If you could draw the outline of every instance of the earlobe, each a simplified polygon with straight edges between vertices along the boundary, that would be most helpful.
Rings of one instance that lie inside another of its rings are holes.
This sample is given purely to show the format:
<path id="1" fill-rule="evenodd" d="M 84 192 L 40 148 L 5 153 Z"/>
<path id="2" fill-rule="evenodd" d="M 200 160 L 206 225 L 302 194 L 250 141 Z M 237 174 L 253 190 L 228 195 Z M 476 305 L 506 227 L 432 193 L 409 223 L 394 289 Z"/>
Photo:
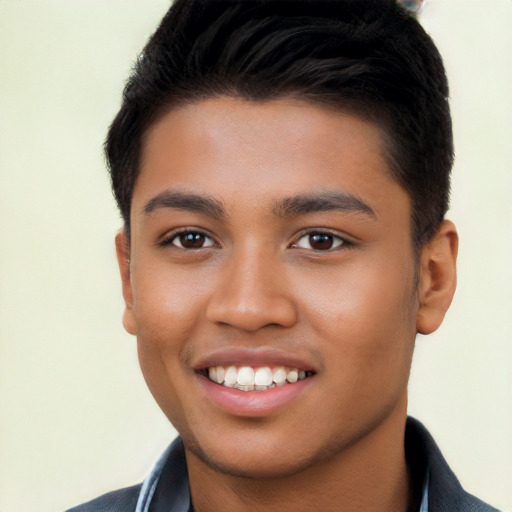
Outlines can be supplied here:
<path id="1" fill-rule="evenodd" d="M 418 333 L 429 334 L 435 331 L 441 324 L 454 296 L 456 285 L 456 261 L 458 249 L 458 236 L 455 226 L 451 221 L 446 220 L 441 223 L 438 230 L 432 239 L 422 250 L 421 254 L 418 296 L 419 305 L 416 320 L 416 328 Z"/>
<path id="2" fill-rule="evenodd" d="M 133 335 L 137 335 L 137 325 L 134 313 L 133 302 L 133 293 L 131 283 L 130 258 L 130 243 L 129 238 L 124 229 L 120 229 L 115 238 L 116 252 L 120 273 L 122 285 L 122 289 L 125 305 L 123 316 L 123 325 L 126 331 Z"/>

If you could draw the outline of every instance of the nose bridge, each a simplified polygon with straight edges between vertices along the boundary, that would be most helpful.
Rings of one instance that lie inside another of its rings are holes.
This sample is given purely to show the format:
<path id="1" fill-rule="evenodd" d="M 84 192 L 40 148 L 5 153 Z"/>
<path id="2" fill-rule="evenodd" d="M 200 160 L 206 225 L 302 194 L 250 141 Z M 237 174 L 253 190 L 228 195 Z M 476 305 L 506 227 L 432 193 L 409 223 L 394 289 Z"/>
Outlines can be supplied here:
<path id="1" fill-rule="evenodd" d="M 223 263 L 223 268 L 219 275 L 216 289 L 213 294 L 207 309 L 207 315 L 209 320 L 216 323 L 229 325 L 245 331 L 254 331 L 268 325 L 277 325 L 290 328 L 297 320 L 297 313 L 290 287 L 286 279 L 282 261 L 272 250 L 255 243 L 247 243 L 244 247 L 240 247 L 233 250 Z"/>

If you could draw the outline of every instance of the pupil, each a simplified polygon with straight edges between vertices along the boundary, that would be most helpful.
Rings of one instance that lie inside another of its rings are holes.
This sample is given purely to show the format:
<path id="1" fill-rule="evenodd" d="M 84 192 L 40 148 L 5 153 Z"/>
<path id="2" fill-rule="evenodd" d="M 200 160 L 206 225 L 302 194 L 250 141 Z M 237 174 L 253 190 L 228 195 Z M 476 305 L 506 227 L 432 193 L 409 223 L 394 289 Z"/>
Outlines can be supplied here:
<path id="1" fill-rule="evenodd" d="M 310 243 L 312 248 L 318 250 L 327 250 L 331 248 L 333 244 L 333 238 L 331 235 L 323 234 L 314 234 L 310 236 Z"/>
<path id="2" fill-rule="evenodd" d="M 204 235 L 197 233 L 188 233 L 180 235 L 180 241 L 183 247 L 192 248 L 201 248 L 204 243 Z"/>

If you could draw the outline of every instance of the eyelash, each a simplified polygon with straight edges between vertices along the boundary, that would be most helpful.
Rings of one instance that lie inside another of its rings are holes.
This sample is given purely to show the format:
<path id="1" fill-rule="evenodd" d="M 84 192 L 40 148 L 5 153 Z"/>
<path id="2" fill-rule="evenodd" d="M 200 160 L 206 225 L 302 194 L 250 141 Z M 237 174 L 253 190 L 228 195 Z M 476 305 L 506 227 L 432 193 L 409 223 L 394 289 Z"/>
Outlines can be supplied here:
<path id="1" fill-rule="evenodd" d="M 158 245 L 162 247 L 172 246 L 178 249 L 185 250 L 196 250 L 200 249 L 213 247 L 218 244 L 214 241 L 212 237 L 200 230 L 192 229 L 181 229 L 181 230 L 172 232 L 161 241 Z M 210 242 L 210 245 L 203 246 L 195 248 L 189 248 L 185 247 L 181 244 L 180 237 L 185 235 L 198 235 L 202 237 L 206 240 Z M 178 245 L 174 243 L 177 239 L 181 245 Z"/>
<path id="2" fill-rule="evenodd" d="M 289 247 L 291 248 L 311 250 L 317 253 L 326 252 L 332 252 L 341 248 L 349 248 L 354 246 L 354 243 L 338 235 L 328 231 L 315 230 L 303 232 Z M 171 233 L 157 244 L 162 247 L 166 247 L 171 246 L 181 250 L 190 251 L 219 246 L 212 237 L 200 230 L 190 229 L 185 228 Z M 311 241 L 311 237 L 326 237 L 331 240 L 334 247 L 328 247 L 324 249 L 316 249 L 313 247 L 308 248 L 300 245 L 301 240 L 306 239 L 308 236 Z M 209 244 L 198 247 L 184 247 L 180 239 L 183 235 L 190 235 L 202 237 L 204 241 Z M 178 241 L 180 245 L 176 244 L 175 241 Z"/>
<path id="3" fill-rule="evenodd" d="M 316 230 L 310 230 L 301 234 L 291 246 L 293 248 L 310 250 L 316 253 L 325 252 L 332 252 L 342 248 L 350 248 L 354 246 L 354 243 L 339 235 L 328 231 Z M 316 249 L 312 247 L 309 249 L 298 244 L 304 239 L 308 237 L 311 242 L 311 238 L 316 236 L 319 237 L 327 237 L 332 240 L 333 247 L 329 247 L 325 249 Z"/>

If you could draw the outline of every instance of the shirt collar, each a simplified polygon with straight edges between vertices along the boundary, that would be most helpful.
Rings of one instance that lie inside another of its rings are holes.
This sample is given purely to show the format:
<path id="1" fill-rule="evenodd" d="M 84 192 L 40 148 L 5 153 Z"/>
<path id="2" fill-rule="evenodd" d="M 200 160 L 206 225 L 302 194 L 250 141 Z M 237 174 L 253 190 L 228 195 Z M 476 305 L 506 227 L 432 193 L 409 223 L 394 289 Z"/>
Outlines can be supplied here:
<path id="1" fill-rule="evenodd" d="M 171 444 L 159 459 L 143 483 L 135 510 L 135 512 L 149 512 L 157 493 L 158 485 L 163 473 L 165 472 L 165 490 L 168 490 L 167 495 L 167 503 L 166 512 L 191 512 L 190 495 L 186 463 L 183 443 L 179 436 Z"/>
<path id="2" fill-rule="evenodd" d="M 419 512 L 429 512 L 428 494 L 429 492 L 429 476 L 427 473 L 427 475 L 424 482 L 422 499 L 420 507 Z"/>
<path id="3" fill-rule="evenodd" d="M 135 512 L 149 512 L 160 480 L 165 468 L 166 472 L 166 478 L 165 487 L 172 495 L 170 506 L 167 510 L 169 512 L 191 512 L 190 494 L 188 480 L 184 448 L 181 438 L 177 437 L 171 444 L 158 460 L 147 477 L 144 481 L 141 489 L 136 507 Z M 429 477 L 428 472 L 423 485 L 422 499 L 419 512 L 429 512 L 428 500 L 429 484 Z"/>

